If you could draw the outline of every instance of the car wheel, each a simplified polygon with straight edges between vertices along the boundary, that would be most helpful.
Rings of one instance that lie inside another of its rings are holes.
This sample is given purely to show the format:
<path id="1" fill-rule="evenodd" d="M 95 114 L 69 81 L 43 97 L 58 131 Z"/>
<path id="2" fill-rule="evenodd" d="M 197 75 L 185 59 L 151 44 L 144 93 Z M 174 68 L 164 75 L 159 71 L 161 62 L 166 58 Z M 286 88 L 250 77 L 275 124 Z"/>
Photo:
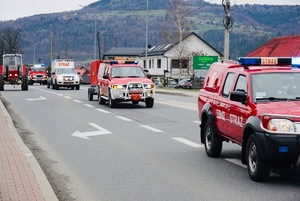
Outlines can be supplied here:
<path id="1" fill-rule="evenodd" d="M 251 135 L 248 140 L 247 145 L 246 153 L 247 161 L 247 168 L 250 178 L 254 181 L 263 181 L 267 179 L 270 173 L 270 166 L 268 162 L 264 161 L 260 155 L 257 147 L 257 143 L 254 135 Z"/>
<path id="2" fill-rule="evenodd" d="M 222 141 L 221 137 L 217 134 L 213 132 L 212 126 L 210 122 L 211 121 L 206 121 L 204 130 L 205 138 L 205 146 L 206 154 L 210 157 L 219 157 L 221 153 L 222 149 Z"/>
<path id="3" fill-rule="evenodd" d="M 146 98 L 145 103 L 147 108 L 152 108 L 154 104 L 154 98 Z"/>
<path id="4" fill-rule="evenodd" d="M 0 75 L 0 91 L 4 91 L 4 82 L 3 75 Z"/>
<path id="5" fill-rule="evenodd" d="M 93 99 L 94 89 L 92 88 L 88 88 L 88 97 L 89 101 L 93 101 Z"/>
<path id="6" fill-rule="evenodd" d="M 115 108 L 117 104 L 117 101 L 112 99 L 111 94 L 111 92 L 109 92 L 109 107 L 111 108 Z"/>

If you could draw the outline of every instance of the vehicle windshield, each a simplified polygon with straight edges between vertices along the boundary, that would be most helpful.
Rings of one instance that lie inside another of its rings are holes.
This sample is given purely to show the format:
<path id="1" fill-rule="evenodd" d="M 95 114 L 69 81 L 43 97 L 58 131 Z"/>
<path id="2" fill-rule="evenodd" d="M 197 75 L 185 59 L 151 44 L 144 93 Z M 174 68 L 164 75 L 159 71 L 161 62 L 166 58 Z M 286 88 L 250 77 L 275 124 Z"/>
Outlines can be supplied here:
<path id="1" fill-rule="evenodd" d="M 294 99 L 300 99 L 300 70 L 298 74 L 298 72 L 275 73 L 255 74 L 251 74 L 252 92 L 253 101 L 278 101 Z"/>
<path id="2" fill-rule="evenodd" d="M 112 77 L 114 78 L 121 77 L 119 78 L 128 77 L 138 77 L 142 78 L 145 77 L 144 71 L 143 71 L 141 67 L 125 66 L 119 66 L 117 67 L 113 67 L 112 70 Z"/>
<path id="3" fill-rule="evenodd" d="M 61 74 L 76 74 L 75 69 L 73 68 L 57 68 L 56 74 L 58 75 Z"/>
<path id="4" fill-rule="evenodd" d="M 4 64 L 5 66 L 9 66 L 13 65 L 20 66 L 21 64 L 21 57 L 10 56 L 6 56 L 5 58 L 4 56 Z"/>
<path id="5" fill-rule="evenodd" d="M 43 67 L 32 67 L 31 70 L 31 72 L 45 72 L 45 68 Z"/>

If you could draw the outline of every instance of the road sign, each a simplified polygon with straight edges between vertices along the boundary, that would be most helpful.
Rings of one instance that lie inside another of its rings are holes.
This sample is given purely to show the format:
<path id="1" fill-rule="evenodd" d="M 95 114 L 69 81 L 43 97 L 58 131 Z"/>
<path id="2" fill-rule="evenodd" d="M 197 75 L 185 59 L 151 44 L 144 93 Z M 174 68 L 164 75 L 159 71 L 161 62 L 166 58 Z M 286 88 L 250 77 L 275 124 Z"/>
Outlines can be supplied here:
<path id="1" fill-rule="evenodd" d="M 194 56 L 193 59 L 193 69 L 208 70 L 212 63 L 219 61 L 218 60 L 218 56 Z"/>

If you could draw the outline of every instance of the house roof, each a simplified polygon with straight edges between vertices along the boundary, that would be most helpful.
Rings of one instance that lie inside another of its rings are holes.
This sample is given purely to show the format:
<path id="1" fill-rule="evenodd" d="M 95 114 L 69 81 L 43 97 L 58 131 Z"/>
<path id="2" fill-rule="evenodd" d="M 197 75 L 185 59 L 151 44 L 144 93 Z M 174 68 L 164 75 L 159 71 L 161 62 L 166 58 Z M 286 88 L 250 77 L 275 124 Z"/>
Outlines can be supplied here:
<path id="1" fill-rule="evenodd" d="M 103 57 L 108 56 L 138 56 L 143 52 L 145 52 L 145 48 L 129 47 L 130 48 L 122 47 L 112 47 L 110 51 L 105 52 L 103 55 Z"/>
<path id="2" fill-rule="evenodd" d="M 148 49 L 147 54 L 147 55 L 151 56 L 156 55 L 162 55 L 173 47 L 180 43 L 179 42 L 179 41 L 174 44 L 173 43 L 165 44 L 161 44 L 156 46 L 152 46 L 152 47 Z M 222 53 L 221 53 L 204 40 L 200 37 L 194 32 L 192 32 L 185 37 L 182 39 L 184 40 L 192 35 L 194 35 L 206 44 L 215 51 L 221 56 L 223 56 Z M 140 56 L 145 56 L 145 52 L 142 52 Z"/>
<path id="3" fill-rule="evenodd" d="M 300 55 L 300 35 L 296 36 L 286 36 L 274 38 L 265 44 L 247 55 L 249 57 L 299 57 Z"/>

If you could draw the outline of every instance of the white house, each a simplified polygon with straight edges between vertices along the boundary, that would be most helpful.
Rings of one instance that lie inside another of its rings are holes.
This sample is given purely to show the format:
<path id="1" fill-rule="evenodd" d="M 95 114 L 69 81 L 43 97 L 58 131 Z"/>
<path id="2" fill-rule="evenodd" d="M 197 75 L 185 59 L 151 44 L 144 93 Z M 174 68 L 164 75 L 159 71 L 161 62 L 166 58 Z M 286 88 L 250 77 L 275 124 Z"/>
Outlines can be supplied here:
<path id="1" fill-rule="evenodd" d="M 190 77 L 193 72 L 192 64 L 193 60 L 193 56 L 199 55 L 214 56 L 218 56 L 219 60 L 221 59 L 223 55 L 196 34 L 192 32 L 182 40 L 182 43 L 178 42 L 175 44 L 166 44 L 154 46 L 148 49 L 147 54 L 144 51 L 140 56 L 140 60 L 144 61 L 140 65 L 144 66 L 144 69 L 149 71 L 150 74 L 154 77 L 165 77 L 165 76 L 174 78 L 179 79 L 186 77 Z"/>

